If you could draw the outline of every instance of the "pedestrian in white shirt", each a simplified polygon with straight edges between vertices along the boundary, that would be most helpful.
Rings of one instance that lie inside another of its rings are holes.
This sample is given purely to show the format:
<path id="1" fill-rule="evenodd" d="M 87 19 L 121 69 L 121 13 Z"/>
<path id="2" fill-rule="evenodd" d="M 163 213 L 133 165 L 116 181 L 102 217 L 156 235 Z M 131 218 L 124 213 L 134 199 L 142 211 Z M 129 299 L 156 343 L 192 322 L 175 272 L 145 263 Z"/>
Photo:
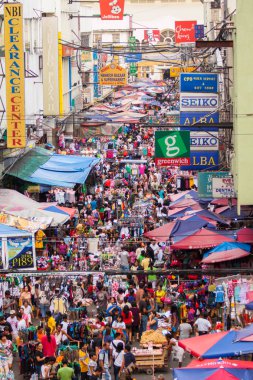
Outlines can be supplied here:
<path id="1" fill-rule="evenodd" d="M 17 316 L 18 323 L 17 324 L 17 330 L 19 331 L 23 330 L 27 328 L 26 321 L 22 318 L 22 314 L 20 313 L 18 313 Z"/>
<path id="2" fill-rule="evenodd" d="M 194 325 L 196 328 L 199 335 L 204 335 L 208 334 L 211 329 L 211 324 L 207 319 L 207 315 L 205 314 L 200 314 L 200 317 L 195 321 Z"/>
<path id="3" fill-rule="evenodd" d="M 15 341 L 18 335 L 18 328 L 17 330 L 18 325 L 18 321 L 16 315 L 15 310 L 11 310 L 10 312 L 10 316 L 7 318 L 7 322 L 10 323 L 12 330 L 12 334 L 14 342 Z"/>

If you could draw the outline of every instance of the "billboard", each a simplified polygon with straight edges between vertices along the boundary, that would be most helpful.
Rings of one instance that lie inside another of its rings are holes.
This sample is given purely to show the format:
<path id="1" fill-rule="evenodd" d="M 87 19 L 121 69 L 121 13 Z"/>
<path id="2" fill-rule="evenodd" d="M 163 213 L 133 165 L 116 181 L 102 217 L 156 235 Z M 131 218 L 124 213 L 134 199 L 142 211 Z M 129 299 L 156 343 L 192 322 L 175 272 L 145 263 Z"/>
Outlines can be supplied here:
<path id="1" fill-rule="evenodd" d="M 193 43 L 196 41 L 195 34 L 195 25 L 197 25 L 197 21 L 175 21 L 175 43 Z"/>
<path id="2" fill-rule="evenodd" d="M 236 195 L 234 187 L 234 182 L 232 177 L 231 176 L 229 177 L 218 178 L 214 177 L 212 179 L 212 196 L 215 198 L 232 198 L 236 197 Z"/>
<path id="3" fill-rule="evenodd" d="M 125 85 L 127 84 L 127 70 L 124 68 L 116 64 L 111 64 L 102 68 L 99 73 L 99 84 L 102 85 L 110 85 L 114 86 Z"/>
<path id="4" fill-rule="evenodd" d="M 190 164 L 189 156 L 190 157 L 190 131 L 155 131 L 155 161 L 158 166 L 166 166 L 168 165 L 179 166 L 183 164 Z"/>
<path id="5" fill-rule="evenodd" d="M 16 237 L 12 238 L 7 238 L 7 248 L 8 268 L 22 269 L 25 268 L 35 268 L 34 251 L 32 237 Z"/>
<path id="6" fill-rule="evenodd" d="M 212 181 L 214 177 L 227 177 L 229 176 L 229 172 L 216 172 L 213 171 L 209 172 L 202 172 L 198 173 L 198 194 L 200 198 L 212 198 L 213 196 L 212 186 Z"/>
<path id="7" fill-rule="evenodd" d="M 157 30 L 146 29 L 148 30 L 144 30 L 144 40 L 151 44 L 155 44 L 160 42 L 160 30 L 156 29 Z"/>
<path id="8" fill-rule="evenodd" d="M 188 112 L 197 111 L 215 111 L 218 107 L 218 94 L 213 94 L 193 93 L 181 93 L 180 96 L 180 111 L 190 111 Z"/>
<path id="9" fill-rule="evenodd" d="M 217 151 L 219 148 L 218 132 L 213 132 L 210 134 L 207 132 L 192 132 L 191 130 L 190 135 L 190 146 L 191 151 L 202 151 L 207 150 L 211 151 L 212 150 Z"/>
<path id="10" fill-rule="evenodd" d="M 42 42 L 43 50 L 43 114 L 46 116 L 58 116 L 60 111 L 59 106 L 59 79 L 58 74 L 59 70 L 58 61 L 58 21 L 57 17 L 53 16 L 47 17 L 42 17 L 42 32 L 43 44 Z"/>
<path id="11" fill-rule="evenodd" d="M 203 124 L 203 126 L 219 123 L 219 113 L 217 112 L 211 114 L 210 116 L 208 112 L 181 112 L 180 115 L 180 125 L 188 125 L 190 126 L 194 124 L 199 123 Z M 199 130 L 199 129 L 200 128 L 196 129 Z"/>
<path id="12" fill-rule="evenodd" d="M 100 15 L 102 20 L 121 20 L 123 19 L 124 11 L 124 0 L 100 0 Z"/>
<path id="13" fill-rule="evenodd" d="M 24 148 L 26 144 L 25 107 L 25 78 L 23 40 L 23 11 L 22 4 L 16 3 L 9 4 L 5 2 L 4 7 L 4 34 L 5 56 L 5 67 L 6 89 L 6 104 L 7 126 L 7 148 Z"/>
<path id="14" fill-rule="evenodd" d="M 214 93 L 218 92 L 218 76 L 217 74 L 199 73 L 181 73 L 180 76 L 180 92 L 197 92 Z"/>
<path id="15" fill-rule="evenodd" d="M 190 156 L 190 164 L 181 166 L 181 170 L 191 170 L 195 171 L 202 170 L 218 170 L 219 168 L 219 151 L 191 151 Z"/>

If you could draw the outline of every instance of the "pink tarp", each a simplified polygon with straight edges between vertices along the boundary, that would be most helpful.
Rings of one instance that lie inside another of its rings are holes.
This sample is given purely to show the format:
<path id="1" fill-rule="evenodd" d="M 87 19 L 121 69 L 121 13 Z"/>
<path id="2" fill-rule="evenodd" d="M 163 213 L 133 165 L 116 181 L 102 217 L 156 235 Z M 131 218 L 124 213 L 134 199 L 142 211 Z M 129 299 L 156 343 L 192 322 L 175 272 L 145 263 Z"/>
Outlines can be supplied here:
<path id="1" fill-rule="evenodd" d="M 205 264 L 212 264 L 214 263 L 228 261 L 238 259 L 250 255 L 250 252 L 248 252 L 242 249 L 238 248 L 237 249 L 233 249 L 225 251 L 219 252 L 215 252 L 211 254 L 207 257 L 202 260 L 202 263 Z"/>
<path id="2" fill-rule="evenodd" d="M 253 229 L 247 228 L 243 228 L 237 232 L 237 241 L 240 242 L 245 243 L 249 243 L 253 244 Z"/>
<path id="3" fill-rule="evenodd" d="M 150 239 L 152 239 L 158 242 L 164 242 L 169 239 L 172 231 L 174 227 L 176 222 L 174 221 L 170 223 L 168 223 L 154 230 L 144 233 L 144 236 Z"/>
<path id="4" fill-rule="evenodd" d="M 219 234 L 209 230 L 203 229 L 199 231 L 198 231 L 192 235 L 183 239 L 180 241 L 172 245 L 171 248 L 176 250 L 187 249 L 185 250 L 192 249 L 198 249 L 209 248 L 214 247 L 224 242 L 233 242 L 234 240 L 228 237 Z"/>

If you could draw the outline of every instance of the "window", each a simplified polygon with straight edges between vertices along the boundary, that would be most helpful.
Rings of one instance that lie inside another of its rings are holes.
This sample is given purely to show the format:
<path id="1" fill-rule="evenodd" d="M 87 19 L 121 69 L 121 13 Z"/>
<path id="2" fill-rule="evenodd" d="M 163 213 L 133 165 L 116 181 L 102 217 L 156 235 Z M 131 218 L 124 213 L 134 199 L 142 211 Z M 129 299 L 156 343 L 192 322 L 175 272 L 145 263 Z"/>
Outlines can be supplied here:
<path id="1" fill-rule="evenodd" d="M 94 33 L 93 39 L 93 43 L 103 42 L 102 41 L 102 33 Z"/>
<path id="2" fill-rule="evenodd" d="M 120 41 L 120 33 L 112 33 L 112 42 L 115 43 L 119 43 Z"/>

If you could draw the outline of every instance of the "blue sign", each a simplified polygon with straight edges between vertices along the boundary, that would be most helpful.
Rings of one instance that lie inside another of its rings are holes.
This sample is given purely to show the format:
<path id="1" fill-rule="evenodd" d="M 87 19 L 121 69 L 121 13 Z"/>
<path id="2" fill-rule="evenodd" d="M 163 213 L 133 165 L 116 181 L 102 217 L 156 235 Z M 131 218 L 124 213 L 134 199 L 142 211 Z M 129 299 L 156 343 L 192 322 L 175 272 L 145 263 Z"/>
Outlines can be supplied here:
<path id="1" fill-rule="evenodd" d="M 204 25 L 202 24 L 198 24 L 200 25 L 195 25 L 195 38 L 197 39 L 201 39 L 205 37 L 204 29 Z"/>
<path id="2" fill-rule="evenodd" d="M 128 63 L 133 63 L 138 62 L 142 60 L 142 54 L 140 53 L 128 53 L 125 57 L 125 62 Z"/>
<path id="3" fill-rule="evenodd" d="M 181 73 L 180 76 L 180 92 L 195 92 L 202 93 L 200 92 L 209 93 L 217 93 L 218 91 L 218 75 L 216 74 L 202 73 Z"/>
<path id="4" fill-rule="evenodd" d="M 189 126 L 189 130 L 194 131 L 201 131 L 199 130 L 208 131 L 218 131 L 218 128 L 210 126 L 213 124 L 215 124 L 219 123 L 219 112 L 216 112 L 208 116 L 210 112 L 206 111 L 208 112 L 180 112 L 180 125 Z M 203 124 L 203 129 L 198 127 L 193 126 L 197 123 Z"/>
<path id="5" fill-rule="evenodd" d="M 98 53 L 95 49 L 93 52 L 93 60 L 98 60 Z"/>
<path id="6" fill-rule="evenodd" d="M 219 151 L 191 151 L 190 156 L 190 165 L 186 166 L 181 166 L 181 170 L 194 170 L 192 171 L 206 170 L 208 169 L 213 171 L 214 170 L 218 170 L 219 168 Z"/>
<path id="7" fill-rule="evenodd" d="M 93 86 L 94 98 L 98 98 L 99 96 L 99 92 L 98 75 L 98 65 L 94 65 L 93 68 L 93 82 L 94 82 Z"/>

